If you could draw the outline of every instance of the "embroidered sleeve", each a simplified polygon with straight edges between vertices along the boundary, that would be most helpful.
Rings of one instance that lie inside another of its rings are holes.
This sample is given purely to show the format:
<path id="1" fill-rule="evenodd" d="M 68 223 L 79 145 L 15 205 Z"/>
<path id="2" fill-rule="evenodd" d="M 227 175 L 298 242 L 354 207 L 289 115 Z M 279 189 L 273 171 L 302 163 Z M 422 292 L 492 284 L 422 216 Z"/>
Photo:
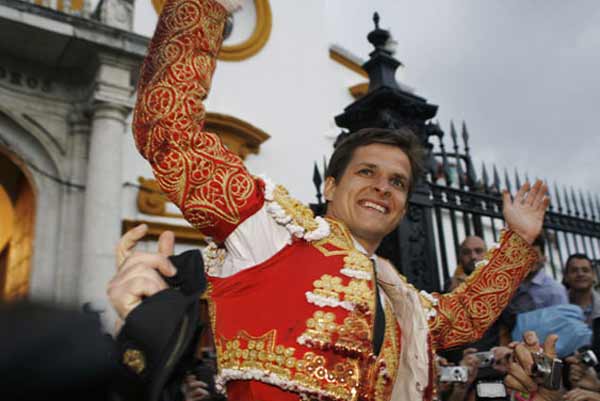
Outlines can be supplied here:
<path id="1" fill-rule="evenodd" d="M 452 292 L 444 295 L 434 294 L 435 302 L 430 303 L 433 312 L 430 316 L 429 322 L 433 343 L 436 349 L 444 349 L 469 343 L 479 339 L 507 305 L 521 282 L 535 262 L 537 257 L 535 251 L 519 236 L 510 230 L 502 234 L 499 247 L 489 250 L 486 260 L 479 262 L 475 271 L 467 278 L 465 282 Z"/>
<path id="2" fill-rule="evenodd" d="M 259 209 L 263 203 L 262 186 L 247 171 L 240 158 L 225 148 L 218 137 L 214 134 L 203 131 L 205 111 L 202 102 L 206 97 L 210 87 L 216 57 L 222 42 L 222 34 L 227 12 L 219 3 L 206 0 L 170 0 L 165 4 L 141 71 L 138 87 L 138 95 L 133 124 L 133 130 L 138 150 L 150 162 L 160 187 L 181 210 L 188 221 L 203 233 L 221 241 L 240 223 Z"/>

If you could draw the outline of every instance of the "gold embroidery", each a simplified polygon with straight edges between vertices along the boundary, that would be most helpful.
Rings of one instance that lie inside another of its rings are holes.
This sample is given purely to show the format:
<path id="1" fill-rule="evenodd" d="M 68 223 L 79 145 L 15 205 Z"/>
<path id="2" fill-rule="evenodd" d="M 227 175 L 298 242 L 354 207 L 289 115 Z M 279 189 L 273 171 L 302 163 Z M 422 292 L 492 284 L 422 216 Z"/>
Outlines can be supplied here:
<path id="1" fill-rule="evenodd" d="M 123 364 L 125 365 L 134 372 L 139 375 L 145 370 L 145 360 L 144 356 L 140 350 L 134 349 L 127 349 L 123 355 Z"/>
<path id="2" fill-rule="evenodd" d="M 350 269 L 369 273 L 372 273 L 372 263 L 367 256 L 357 250 L 352 250 L 344 259 L 344 267 Z"/>
<path id="3" fill-rule="evenodd" d="M 314 243 L 314 245 L 324 256 L 346 255 L 349 251 L 354 249 L 354 244 L 348 229 L 346 228 L 344 224 L 332 219 L 327 218 L 330 228 L 330 235 L 323 239 Z"/>
<path id="4" fill-rule="evenodd" d="M 282 185 L 276 185 L 273 191 L 273 199 L 284 211 L 288 215 L 292 218 L 295 224 L 303 228 L 307 231 L 312 231 L 318 229 L 318 224 L 315 219 L 314 214 L 310 208 L 289 195 L 289 192 Z"/>
<path id="5" fill-rule="evenodd" d="M 320 346 L 331 343 L 332 339 L 332 334 L 337 331 L 337 325 L 335 322 L 336 314 L 329 312 L 324 312 L 319 310 L 314 313 L 312 317 L 307 320 L 306 324 L 307 328 L 303 335 L 307 339 L 309 339 L 311 343 Z"/>
<path id="6" fill-rule="evenodd" d="M 227 12 L 217 3 L 174 0 L 166 4 L 160 18 L 140 75 L 138 87 L 138 98 L 134 115 L 133 128 L 138 149 L 150 162 L 160 187 L 171 201 L 181 209 L 185 218 L 196 228 L 210 235 L 227 233 L 227 225 L 237 225 L 241 219 L 240 211 L 246 207 L 256 189 L 255 181 L 245 168 L 240 158 L 225 148 L 217 136 L 203 131 L 205 112 L 202 102 L 209 90 L 215 65 L 215 58 L 221 45 L 223 26 Z"/>
<path id="7" fill-rule="evenodd" d="M 388 302 L 385 309 L 386 325 L 384 341 L 380 354 L 375 364 L 375 373 L 377 376 L 375 380 L 374 393 L 374 400 L 379 401 L 390 400 L 394 382 L 397 373 L 399 362 L 400 349 L 398 341 L 397 323 L 392 309 Z"/>
<path id="8" fill-rule="evenodd" d="M 483 267 L 478 267 L 467 280 L 451 293 L 438 296 L 437 315 L 428 321 L 434 347 L 441 349 L 457 346 L 471 342 L 480 337 L 506 306 L 522 279 L 526 275 L 536 259 L 535 253 L 529 244 L 513 232 L 505 232 L 501 237 L 501 245 L 490 255 L 488 263 Z"/>
<path id="9" fill-rule="evenodd" d="M 348 360 L 341 362 L 329 362 L 325 357 L 308 351 L 301 357 L 296 356 L 296 349 L 277 344 L 277 330 L 272 330 L 261 336 L 255 337 L 250 335 L 245 331 L 240 331 L 233 339 L 227 339 L 221 336 L 216 342 L 217 354 L 219 362 L 219 382 L 225 383 L 229 380 L 242 377 L 249 379 L 263 380 L 274 385 L 283 380 L 286 382 L 285 388 L 293 390 L 307 389 L 315 393 L 337 400 L 355 400 L 355 395 L 360 384 L 358 365 L 356 361 Z M 244 372 L 248 372 L 246 376 L 234 376 L 228 377 L 227 369 Z M 319 317 L 321 321 L 330 320 L 331 316 L 325 314 Z M 261 372 L 259 377 L 252 376 L 255 369 Z"/>
<path id="10" fill-rule="evenodd" d="M 332 298 L 339 301 L 340 297 L 339 295 L 343 292 L 344 286 L 341 284 L 343 280 L 339 277 L 334 277 L 326 274 L 319 279 L 313 282 L 315 288 L 313 292 L 318 295 L 325 297 Z"/>
<path id="11" fill-rule="evenodd" d="M 338 328 L 338 332 L 339 336 L 334 345 L 334 349 L 341 354 L 368 359 L 372 352 L 372 328 L 364 314 L 360 312 L 352 312 L 344 320 L 344 324 Z"/>
<path id="12" fill-rule="evenodd" d="M 319 279 L 314 281 L 314 288 L 313 293 L 317 295 L 339 303 L 343 296 L 343 300 L 355 304 L 360 305 L 365 308 L 370 308 L 373 300 L 373 293 L 366 280 L 354 279 L 350 280 L 347 286 L 342 285 L 342 277 L 333 276 L 326 274 Z"/>

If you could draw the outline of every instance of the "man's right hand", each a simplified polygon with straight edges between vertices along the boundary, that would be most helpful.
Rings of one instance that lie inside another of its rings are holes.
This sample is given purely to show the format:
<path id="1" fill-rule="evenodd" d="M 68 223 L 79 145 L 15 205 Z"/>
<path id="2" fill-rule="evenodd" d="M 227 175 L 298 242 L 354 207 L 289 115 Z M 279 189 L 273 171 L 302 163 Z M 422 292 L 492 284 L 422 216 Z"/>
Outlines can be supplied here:
<path id="1" fill-rule="evenodd" d="M 174 246 L 174 234 L 170 231 L 165 231 L 160 235 L 158 243 L 158 252 L 154 253 L 134 251 L 137 242 L 145 236 L 148 230 L 147 225 L 143 224 L 130 230 L 122 236 L 116 248 L 117 272 L 108 284 L 107 291 L 110 302 L 120 318 L 124 320 L 132 310 L 140 304 L 143 298 L 151 296 L 167 288 L 167 284 L 161 275 L 170 277 L 175 275 L 176 270 L 167 257 L 173 254 Z"/>
<path id="2" fill-rule="evenodd" d="M 579 361 L 578 355 L 568 357 L 564 360 L 568 363 L 569 371 L 569 380 L 572 386 L 594 391 L 600 391 L 600 380 L 598 380 L 596 373 L 594 369 L 585 365 Z"/>

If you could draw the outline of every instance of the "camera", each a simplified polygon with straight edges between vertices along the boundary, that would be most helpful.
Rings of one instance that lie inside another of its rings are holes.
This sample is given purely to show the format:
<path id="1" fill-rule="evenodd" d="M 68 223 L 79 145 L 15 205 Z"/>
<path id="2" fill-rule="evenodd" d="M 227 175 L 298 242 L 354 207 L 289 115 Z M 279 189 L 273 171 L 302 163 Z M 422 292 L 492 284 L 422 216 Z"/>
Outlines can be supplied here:
<path id="1" fill-rule="evenodd" d="M 540 353 L 533 353 L 534 364 L 532 370 L 532 371 L 535 376 L 542 379 L 545 387 L 552 390 L 560 389 L 562 374 L 563 362 L 559 359 L 550 357 Z"/>
<path id="2" fill-rule="evenodd" d="M 474 354 L 473 354 L 478 360 L 478 367 L 481 368 L 485 368 L 492 367 L 494 363 L 495 359 L 494 358 L 493 352 L 489 351 L 484 351 L 486 352 L 478 352 Z"/>
<path id="3" fill-rule="evenodd" d="M 586 347 L 578 349 L 579 354 L 579 358 L 578 358 L 581 363 L 589 367 L 596 367 L 598 364 L 598 359 L 594 351 Z"/>
<path id="4" fill-rule="evenodd" d="M 463 366 L 445 366 L 440 368 L 440 382 L 449 383 L 466 383 L 468 378 L 468 368 Z"/>

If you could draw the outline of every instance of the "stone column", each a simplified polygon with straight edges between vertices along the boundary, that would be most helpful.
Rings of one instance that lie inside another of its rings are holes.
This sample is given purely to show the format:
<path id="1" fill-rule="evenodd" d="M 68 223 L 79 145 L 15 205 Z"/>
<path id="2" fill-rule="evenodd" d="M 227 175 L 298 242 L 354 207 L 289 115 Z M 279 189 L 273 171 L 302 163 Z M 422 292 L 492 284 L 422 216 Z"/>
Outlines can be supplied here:
<path id="1" fill-rule="evenodd" d="M 94 309 L 107 311 L 104 315 L 105 324 L 114 321 L 113 309 L 108 305 L 105 288 L 107 283 L 113 275 L 115 270 L 114 247 L 120 237 L 122 177 L 122 141 L 125 130 L 128 110 L 121 105 L 107 102 L 97 102 L 94 107 L 91 132 L 83 225 L 82 268 L 80 273 L 79 296 L 80 303 L 91 302 Z"/>
<path id="2" fill-rule="evenodd" d="M 68 227 L 59 233 L 60 237 L 60 250 L 58 254 L 56 300 L 62 303 L 71 305 L 77 303 L 79 294 L 79 277 L 81 265 L 81 259 L 83 228 L 82 220 L 84 217 L 85 189 L 77 188 L 64 188 L 62 195 L 62 202 L 61 227 Z M 70 128 L 69 143 L 69 163 L 67 176 L 70 182 L 85 186 L 87 176 L 88 148 L 91 128 L 89 115 L 82 110 L 75 109 L 67 116 Z"/>

